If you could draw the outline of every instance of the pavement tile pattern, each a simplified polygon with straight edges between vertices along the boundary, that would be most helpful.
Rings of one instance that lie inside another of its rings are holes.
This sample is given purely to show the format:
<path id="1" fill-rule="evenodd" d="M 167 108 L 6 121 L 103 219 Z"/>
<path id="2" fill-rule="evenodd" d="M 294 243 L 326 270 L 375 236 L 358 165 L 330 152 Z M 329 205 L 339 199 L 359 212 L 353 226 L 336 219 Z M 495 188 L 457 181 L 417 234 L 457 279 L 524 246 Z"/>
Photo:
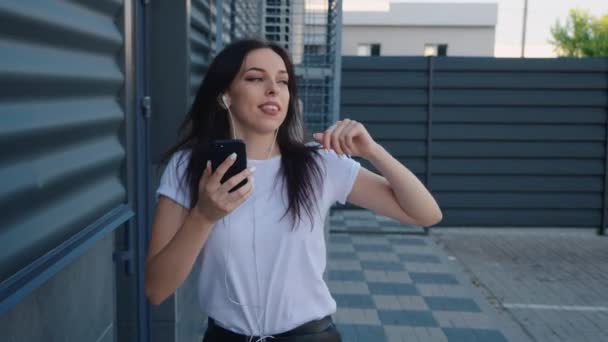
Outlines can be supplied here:
<path id="1" fill-rule="evenodd" d="M 338 306 L 338 311 L 334 317 L 345 342 L 391 342 L 424 341 L 462 342 L 466 341 L 501 342 L 508 341 L 487 305 L 466 279 L 429 236 L 396 234 L 398 232 L 422 232 L 420 227 L 407 227 L 389 219 L 375 215 L 367 211 L 353 211 L 343 210 L 333 212 L 331 216 L 331 231 L 328 248 L 328 284 Z M 367 234 L 369 230 L 383 231 L 384 234 Z"/>

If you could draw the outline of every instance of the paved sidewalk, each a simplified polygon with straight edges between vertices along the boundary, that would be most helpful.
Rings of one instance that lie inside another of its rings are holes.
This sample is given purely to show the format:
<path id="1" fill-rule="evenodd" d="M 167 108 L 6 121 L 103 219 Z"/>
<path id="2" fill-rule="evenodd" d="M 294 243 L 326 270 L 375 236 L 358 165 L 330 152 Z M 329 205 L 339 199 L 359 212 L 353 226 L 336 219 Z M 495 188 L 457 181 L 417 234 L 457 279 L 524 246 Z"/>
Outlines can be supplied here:
<path id="1" fill-rule="evenodd" d="M 518 323 L 533 341 L 551 342 L 556 341 L 608 341 L 608 237 L 597 236 L 594 229 L 508 228 L 446 228 L 432 230 L 432 237 L 451 255 L 457 258 L 482 291 L 505 316 Z"/>
<path id="2" fill-rule="evenodd" d="M 528 341 L 527 337 L 516 327 L 498 318 L 493 308 L 470 283 L 457 262 L 449 259 L 433 240 L 431 236 L 396 234 L 401 232 L 420 233 L 423 229 L 416 227 L 404 227 L 391 220 L 373 215 L 368 211 L 334 211 L 332 215 L 328 267 L 330 288 L 338 303 L 338 311 L 335 318 L 345 342 L 420 341 L 460 341 L 498 342 L 511 341 Z M 384 234 L 369 234 L 365 231 L 383 228 Z"/>

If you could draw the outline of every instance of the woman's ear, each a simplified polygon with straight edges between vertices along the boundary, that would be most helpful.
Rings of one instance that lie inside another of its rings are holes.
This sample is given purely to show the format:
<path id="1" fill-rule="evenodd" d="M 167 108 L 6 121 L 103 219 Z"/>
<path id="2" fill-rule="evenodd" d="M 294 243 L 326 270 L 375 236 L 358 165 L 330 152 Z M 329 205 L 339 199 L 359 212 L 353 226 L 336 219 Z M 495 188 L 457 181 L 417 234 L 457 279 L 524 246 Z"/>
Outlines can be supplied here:
<path id="1" fill-rule="evenodd" d="M 227 109 L 231 106 L 230 99 L 226 94 L 222 94 L 221 97 L 223 105 L 224 103 L 225 109 Z"/>

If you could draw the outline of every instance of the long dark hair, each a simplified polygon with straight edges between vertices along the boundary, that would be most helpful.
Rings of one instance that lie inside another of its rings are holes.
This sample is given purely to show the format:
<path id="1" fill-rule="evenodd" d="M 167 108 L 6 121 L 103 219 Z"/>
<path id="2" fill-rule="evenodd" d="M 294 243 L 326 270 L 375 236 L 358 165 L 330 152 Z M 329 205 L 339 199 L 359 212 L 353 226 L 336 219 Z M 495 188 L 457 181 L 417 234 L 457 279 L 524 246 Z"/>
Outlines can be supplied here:
<path id="1" fill-rule="evenodd" d="M 277 44 L 259 39 L 244 39 L 226 46 L 214 59 L 209 67 L 186 118 L 180 127 L 178 143 L 167 151 L 162 159 L 165 163 L 175 152 L 190 150 L 190 158 L 185 175 L 191 199 L 190 207 L 194 207 L 198 200 L 198 184 L 206 166 L 209 154 L 210 142 L 215 139 L 226 139 L 230 137 L 230 129 L 227 111 L 219 105 L 218 96 L 226 91 L 238 73 L 248 53 L 256 49 L 269 48 L 279 55 L 285 64 L 288 75 L 288 88 L 290 96 L 286 117 L 277 134 L 277 143 L 282 155 L 281 162 L 281 172 L 284 184 L 287 188 L 288 206 L 284 216 L 290 213 L 296 227 L 296 223 L 302 219 L 302 215 L 305 211 L 312 223 L 317 202 L 317 193 L 322 175 L 316 156 L 319 149 L 319 145 L 307 145 L 304 141 L 305 134 L 301 110 L 298 101 L 296 79 L 293 65 L 287 52 Z"/>

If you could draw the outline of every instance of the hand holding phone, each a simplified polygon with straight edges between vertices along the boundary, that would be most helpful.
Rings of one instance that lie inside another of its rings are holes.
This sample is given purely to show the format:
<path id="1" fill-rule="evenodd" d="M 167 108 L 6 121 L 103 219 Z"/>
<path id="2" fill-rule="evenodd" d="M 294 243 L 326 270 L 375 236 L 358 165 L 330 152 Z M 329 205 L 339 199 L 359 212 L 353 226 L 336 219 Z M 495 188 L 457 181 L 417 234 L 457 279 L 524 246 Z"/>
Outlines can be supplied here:
<path id="1" fill-rule="evenodd" d="M 215 171 L 219 166 L 223 162 L 232 154 L 236 154 L 236 160 L 233 165 L 229 168 L 221 179 L 220 183 L 224 183 L 229 179 L 247 168 L 246 148 L 245 144 L 242 140 L 236 139 L 227 139 L 225 140 L 216 140 L 211 143 L 211 156 L 210 158 L 212 166 L 212 170 Z M 236 186 L 228 191 L 233 192 L 244 186 L 247 182 L 247 179 L 245 179 Z"/>
<path id="2" fill-rule="evenodd" d="M 247 168 L 246 163 L 245 146 L 243 142 L 227 141 L 216 141 L 212 146 L 211 155 L 203 174 L 199 182 L 199 195 L 196 208 L 201 215 L 211 222 L 215 222 L 223 217 L 242 204 L 251 194 L 253 190 L 253 183 L 247 181 L 253 170 Z"/>

